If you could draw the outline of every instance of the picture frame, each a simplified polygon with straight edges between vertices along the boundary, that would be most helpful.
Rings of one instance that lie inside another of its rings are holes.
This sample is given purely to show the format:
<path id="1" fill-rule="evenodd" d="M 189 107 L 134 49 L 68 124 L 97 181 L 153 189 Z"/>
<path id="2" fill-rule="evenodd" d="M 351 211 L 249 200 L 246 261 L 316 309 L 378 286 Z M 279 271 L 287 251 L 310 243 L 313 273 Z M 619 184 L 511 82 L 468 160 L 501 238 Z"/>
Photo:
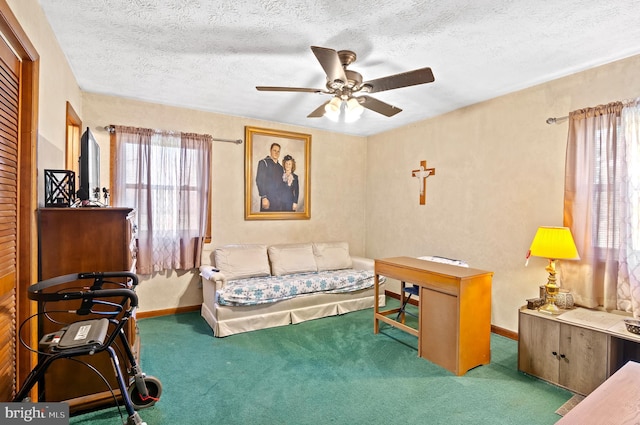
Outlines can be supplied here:
<path id="1" fill-rule="evenodd" d="M 292 132 L 249 126 L 245 126 L 245 220 L 291 220 L 310 219 L 310 170 L 311 134 Z M 273 147 L 278 147 L 277 152 L 271 153 Z M 278 159 L 277 163 L 273 161 L 272 154 Z"/>

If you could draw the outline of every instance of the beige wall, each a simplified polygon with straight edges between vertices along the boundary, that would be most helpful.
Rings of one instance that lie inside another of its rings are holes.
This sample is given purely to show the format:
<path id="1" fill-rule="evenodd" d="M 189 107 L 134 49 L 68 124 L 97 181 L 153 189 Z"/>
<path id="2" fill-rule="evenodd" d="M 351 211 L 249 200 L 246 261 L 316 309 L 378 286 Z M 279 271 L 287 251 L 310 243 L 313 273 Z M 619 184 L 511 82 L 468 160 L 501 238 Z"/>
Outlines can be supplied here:
<path id="1" fill-rule="evenodd" d="M 492 324 L 517 332 L 517 310 L 526 299 L 538 296 L 538 285 L 546 282 L 545 259 L 532 258 L 527 269 L 524 265 L 526 252 L 539 225 L 563 225 L 564 160 L 568 125 L 566 121 L 553 125 L 546 124 L 546 118 L 565 116 L 572 110 L 640 95 L 640 55 L 462 109 L 390 132 L 369 137 L 367 155 L 367 179 L 366 254 L 372 257 L 439 255 L 466 260 L 473 267 L 493 271 Z M 418 184 L 411 174 L 423 158 L 437 173 L 427 180 L 427 204 L 421 207 L 418 202 Z"/>
<path id="2" fill-rule="evenodd" d="M 353 254 L 364 255 L 365 212 L 362 207 L 365 203 L 366 161 L 366 139 L 255 120 L 142 102 L 128 99 L 85 93 L 83 98 L 84 112 L 83 119 L 92 130 L 101 147 L 101 183 L 108 185 L 108 157 L 109 135 L 104 129 L 104 125 L 115 124 L 212 134 L 215 138 L 244 139 L 244 127 L 248 125 L 311 134 L 311 220 L 244 221 L 244 144 L 214 142 L 213 150 L 212 221 L 212 242 L 205 257 L 209 257 L 211 248 L 231 243 L 280 243 L 289 242 L 347 240 Z M 202 300 L 197 271 L 177 272 L 173 271 L 142 279 L 138 292 L 140 299 L 140 311 L 159 310 L 200 304 Z"/>
<path id="3" fill-rule="evenodd" d="M 66 102 L 69 101 L 80 116 L 82 112 L 81 93 L 79 87 L 64 55 L 61 50 L 37 0 L 6 0 L 9 6 L 40 56 L 39 83 L 38 152 L 37 164 L 38 172 L 39 201 L 40 205 L 44 205 L 44 186 L 43 169 L 64 169 L 64 164 L 66 117 Z"/>

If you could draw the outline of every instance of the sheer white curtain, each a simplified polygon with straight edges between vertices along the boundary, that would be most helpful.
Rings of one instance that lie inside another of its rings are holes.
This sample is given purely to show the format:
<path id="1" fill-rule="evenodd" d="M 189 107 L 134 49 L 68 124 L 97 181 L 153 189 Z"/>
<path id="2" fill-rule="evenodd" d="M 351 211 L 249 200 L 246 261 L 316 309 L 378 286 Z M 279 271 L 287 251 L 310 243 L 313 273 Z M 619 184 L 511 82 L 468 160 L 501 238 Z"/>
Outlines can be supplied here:
<path id="1" fill-rule="evenodd" d="M 138 235 L 137 271 L 141 274 L 147 274 L 168 269 L 189 269 L 199 266 L 202 248 L 206 232 L 210 178 L 212 136 L 175 132 L 163 132 L 149 129 L 115 126 L 113 205 L 136 208 Z"/>
<path id="2" fill-rule="evenodd" d="M 632 311 L 635 317 L 640 317 L 640 98 L 626 104 L 622 111 L 621 122 L 625 145 L 625 168 L 627 173 L 624 187 L 626 191 L 623 195 L 624 203 L 620 232 L 620 253 L 619 257 L 620 267 L 618 293 L 618 308 L 628 311 Z"/>
<path id="3" fill-rule="evenodd" d="M 624 146 L 618 133 L 622 103 L 617 102 L 610 104 L 570 112 L 565 175 L 564 225 L 571 229 L 581 260 L 577 261 L 564 261 L 560 263 L 562 285 L 572 291 L 576 303 L 586 307 L 596 307 L 601 305 L 608 309 L 615 309 L 617 300 L 618 254 L 618 239 L 621 176 L 619 174 L 622 167 Z"/>
<path id="4" fill-rule="evenodd" d="M 625 130 L 634 126 L 632 109 L 638 106 L 624 105 L 621 101 L 609 104 L 575 111 L 569 115 L 569 131 L 566 156 L 564 225 L 571 228 L 581 259 L 580 261 L 565 261 L 560 264 L 563 286 L 571 290 L 577 304 L 588 307 L 604 306 L 607 310 L 618 309 L 640 314 L 640 305 L 634 298 L 640 300 L 638 257 L 638 191 L 640 162 L 637 157 L 630 156 L 638 147 L 637 139 L 638 131 L 636 123 L 635 138 Z"/>

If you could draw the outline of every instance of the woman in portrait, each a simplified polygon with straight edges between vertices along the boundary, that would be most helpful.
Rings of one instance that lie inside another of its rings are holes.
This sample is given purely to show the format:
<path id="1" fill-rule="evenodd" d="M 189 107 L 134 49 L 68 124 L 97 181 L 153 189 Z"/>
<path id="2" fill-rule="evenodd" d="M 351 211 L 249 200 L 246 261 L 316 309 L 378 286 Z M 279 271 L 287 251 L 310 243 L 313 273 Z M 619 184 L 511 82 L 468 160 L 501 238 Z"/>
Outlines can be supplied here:
<path id="1" fill-rule="evenodd" d="M 298 176 L 294 173 L 296 166 L 294 158 L 290 155 L 286 155 L 283 159 L 282 164 L 284 171 L 282 176 L 281 199 L 281 204 L 283 208 L 283 211 L 296 211 L 297 209 L 299 193 L 299 187 Z"/>

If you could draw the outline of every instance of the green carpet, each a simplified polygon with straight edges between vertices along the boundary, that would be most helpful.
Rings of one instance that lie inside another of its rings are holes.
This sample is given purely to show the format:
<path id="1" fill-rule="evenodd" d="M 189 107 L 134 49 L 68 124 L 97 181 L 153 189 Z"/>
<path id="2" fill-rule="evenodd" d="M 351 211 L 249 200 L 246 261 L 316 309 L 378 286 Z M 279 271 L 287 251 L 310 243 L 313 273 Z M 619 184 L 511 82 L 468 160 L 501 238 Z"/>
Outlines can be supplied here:
<path id="1" fill-rule="evenodd" d="M 385 324 L 381 324 L 381 333 L 374 336 L 372 313 L 371 309 L 278 328 L 257 331 L 218 339 L 197 312 L 138 320 L 142 343 L 141 366 L 146 373 L 160 379 L 163 384 L 162 399 L 154 406 L 140 411 L 141 418 L 150 425 L 177 424 L 262 424 L 407 424 L 552 424 L 561 418 L 554 411 L 572 396 L 570 392 L 517 372 L 517 342 L 494 334 L 491 338 L 492 359 L 490 365 L 478 367 L 459 377 L 417 356 L 417 338 Z M 72 417 L 70 424 L 108 425 L 121 423 L 116 407 Z"/>

